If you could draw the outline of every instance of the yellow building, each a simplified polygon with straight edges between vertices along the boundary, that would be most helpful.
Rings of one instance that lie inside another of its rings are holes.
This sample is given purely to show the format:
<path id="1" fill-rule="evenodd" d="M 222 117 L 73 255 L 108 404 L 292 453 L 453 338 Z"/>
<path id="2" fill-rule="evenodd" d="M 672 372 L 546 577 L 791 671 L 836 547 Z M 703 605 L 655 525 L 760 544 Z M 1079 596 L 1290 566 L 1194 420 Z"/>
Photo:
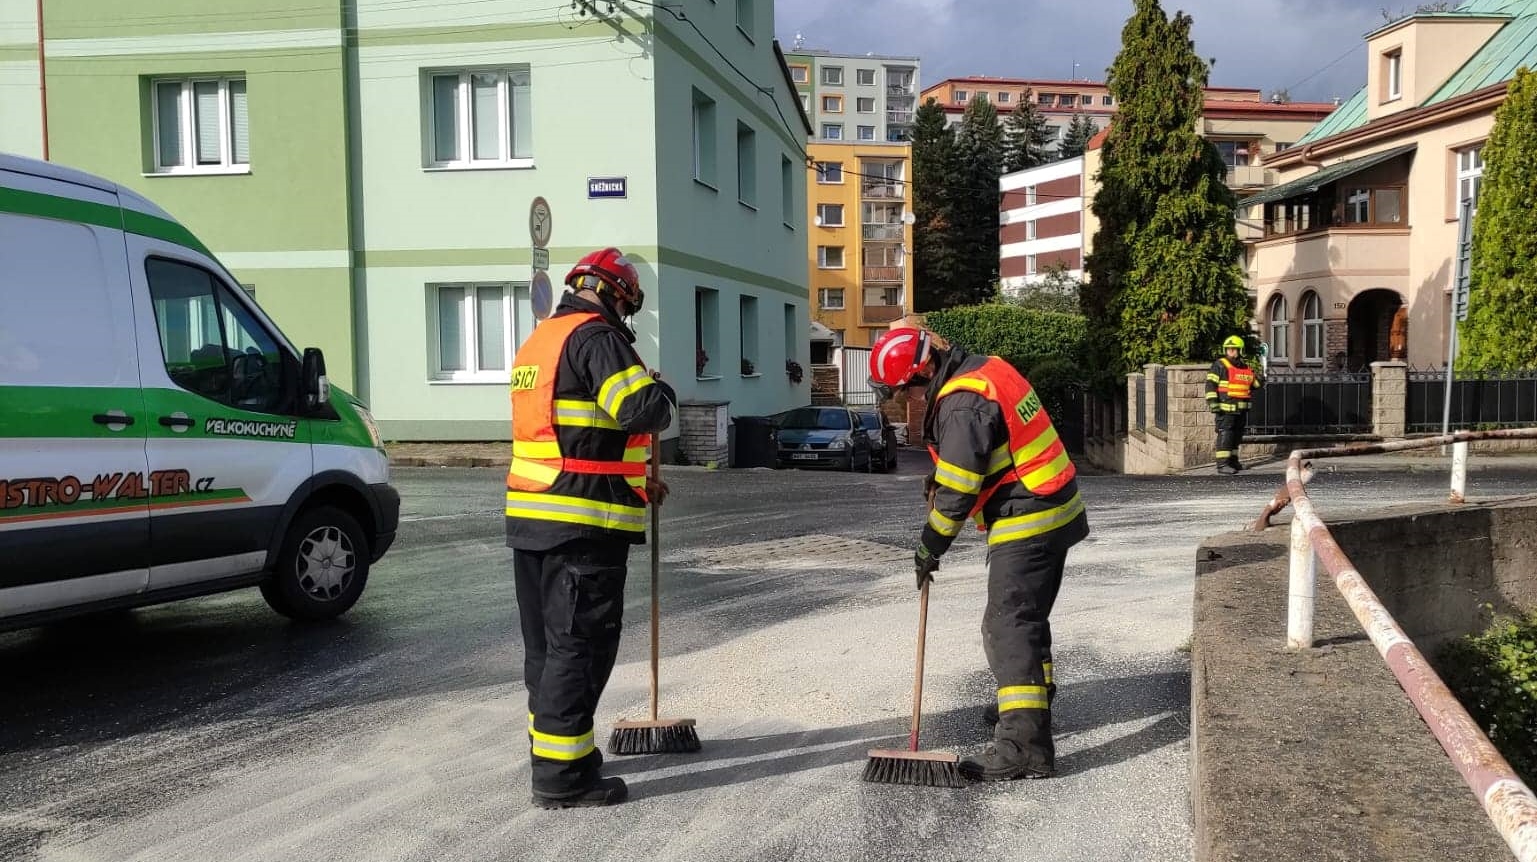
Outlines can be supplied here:
<path id="1" fill-rule="evenodd" d="M 869 347 L 890 322 L 912 312 L 912 273 L 906 257 L 912 246 L 910 165 L 912 148 L 908 144 L 865 141 L 839 143 L 813 142 L 807 148 L 815 164 L 808 182 L 809 263 L 812 319 L 831 329 L 842 346 Z"/>

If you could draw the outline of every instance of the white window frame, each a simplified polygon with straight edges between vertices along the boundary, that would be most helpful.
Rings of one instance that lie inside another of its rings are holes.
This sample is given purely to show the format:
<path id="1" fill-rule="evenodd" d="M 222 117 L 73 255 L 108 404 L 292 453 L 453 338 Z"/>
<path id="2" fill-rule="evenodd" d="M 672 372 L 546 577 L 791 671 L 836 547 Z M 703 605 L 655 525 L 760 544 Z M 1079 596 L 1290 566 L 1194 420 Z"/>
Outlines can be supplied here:
<path id="1" fill-rule="evenodd" d="M 825 228 L 842 227 L 846 225 L 845 219 L 844 204 L 824 203 L 817 203 L 817 217 L 821 220 L 820 226 Z M 829 207 L 836 210 L 838 218 L 836 222 L 829 221 L 825 214 Z"/>
<path id="2" fill-rule="evenodd" d="M 514 117 L 511 99 L 512 76 L 526 75 L 532 104 L 532 73 L 527 63 L 500 67 L 429 69 L 423 72 L 426 107 L 425 141 L 427 156 L 427 170 L 444 170 L 528 169 L 535 166 L 534 155 L 516 156 L 512 150 L 514 145 L 513 124 L 521 118 Z M 474 158 L 474 122 L 472 77 L 481 74 L 497 74 L 497 120 L 498 156 L 490 159 Z M 435 79 L 454 75 L 460 79 L 455 90 L 456 106 L 456 156 L 450 160 L 439 160 L 436 143 L 436 94 Z M 525 123 L 532 123 L 532 117 L 520 119 Z M 530 133 L 529 146 L 533 148 L 533 139 Z"/>
<path id="3" fill-rule="evenodd" d="M 970 93 L 966 90 L 958 90 L 960 89 L 954 91 L 953 97 L 956 104 L 967 104 Z"/>
<path id="4" fill-rule="evenodd" d="M 150 92 L 154 174 L 247 174 L 251 172 L 249 161 L 235 163 L 233 148 L 233 110 L 229 87 L 232 82 L 247 83 L 246 76 L 198 76 L 182 78 L 174 77 L 150 79 Z M 195 84 L 217 82 L 219 99 L 218 120 L 218 138 L 220 142 L 220 160 L 218 164 L 201 165 L 197 161 L 197 122 L 195 96 Z M 159 87 L 168 84 L 180 84 L 181 90 L 178 105 L 178 132 L 183 163 L 174 166 L 162 163 Z M 247 127 L 249 148 L 249 110 L 248 106 Z"/>
<path id="5" fill-rule="evenodd" d="M 841 185 L 845 183 L 843 167 L 843 162 L 820 161 L 815 163 L 816 169 L 817 183 L 827 185 Z M 838 179 L 834 180 L 827 180 L 828 169 L 836 167 Z"/>
<path id="6" fill-rule="evenodd" d="M 1477 199 L 1481 189 L 1485 165 L 1482 154 L 1484 142 L 1476 145 L 1456 150 L 1456 196 L 1454 203 L 1459 219 L 1462 201 L 1471 196 L 1474 200 L 1473 214 L 1477 212 Z"/>
<path id="7" fill-rule="evenodd" d="M 804 84 L 809 83 L 809 67 L 802 65 L 791 65 L 790 67 L 792 82 L 799 84 Z"/>
<path id="8" fill-rule="evenodd" d="M 846 269 L 847 263 L 847 252 L 844 246 L 829 246 L 823 245 L 818 247 L 817 254 L 817 264 L 819 269 L 833 269 L 837 270 Z M 828 264 L 828 252 L 833 249 L 838 249 L 839 263 L 835 265 Z"/>
<path id="9" fill-rule="evenodd" d="M 999 91 L 996 95 L 998 104 L 1007 104 L 1011 102 L 1012 96 L 1010 92 L 1004 91 Z"/>
<path id="10" fill-rule="evenodd" d="M 1026 221 L 1026 241 L 1032 241 L 1038 239 L 1038 220 L 1030 219 Z"/>
<path id="11" fill-rule="evenodd" d="M 1038 257 L 1034 254 L 1028 254 L 1026 257 L 1026 275 L 1034 275 L 1038 274 Z"/>
<path id="12" fill-rule="evenodd" d="M 435 383 L 476 383 L 509 384 L 516 349 L 529 333 L 518 333 L 516 305 L 519 290 L 527 291 L 529 286 L 523 282 L 434 282 L 427 285 L 429 316 L 429 381 Z M 501 312 L 504 337 L 503 354 L 504 370 L 480 370 L 479 365 L 479 310 L 478 291 L 483 288 L 500 288 L 503 292 Z M 441 368 L 442 347 L 441 294 L 442 289 L 464 289 L 467 295 L 460 321 L 461 332 L 464 336 L 461 357 L 464 370 L 448 371 Z"/>
<path id="13" fill-rule="evenodd" d="M 1402 98 L 1402 77 L 1403 59 L 1402 48 L 1390 51 L 1385 54 L 1386 64 L 1385 72 L 1386 78 L 1386 101 L 1394 101 Z"/>
<path id="14" fill-rule="evenodd" d="M 876 139 L 875 132 L 875 126 L 871 125 L 856 125 L 856 140 L 861 141 L 873 141 Z"/>
<path id="15" fill-rule="evenodd" d="M 1290 363 L 1290 322 L 1288 304 L 1284 295 L 1278 293 L 1273 296 L 1267 305 L 1266 315 L 1270 358 L 1275 361 Z"/>
<path id="16" fill-rule="evenodd" d="M 844 86 L 844 67 L 840 66 L 822 66 L 821 84 L 825 86 Z"/>
<path id="17" fill-rule="evenodd" d="M 871 114 L 875 113 L 876 107 L 876 101 L 874 97 L 856 97 L 856 112 L 859 113 Z M 868 109 L 863 106 L 868 103 Z"/>
<path id="18" fill-rule="evenodd" d="M 821 288 L 818 292 L 818 306 L 823 310 L 846 310 L 846 297 L 845 288 Z M 830 299 L 835 292 L 838 299 L 837 304 L 831 304 Z"/>
<path id="19" fill-rule="evenodd" d="M 1302 298 L 1301 312 L 1302 316 L 1302 340 L 1303 352 L 1302 361 L 1308 363 L 1323 363 L 1327 349 L 1325 341 L 1326 332 L 1322 300 L 1317 291 L 1308 291 Z M 1317 355 L 1310 348 L 1315 340 L 1311 337 L 1316 334 Z M 1309 310 L 1316 311 L 1317 317 L 1309 316 Z"/>
<path id="20" fill-rule="evenodd" d="M 1038 187 L 1035 185 L 1027 185 L 1025 188 L 1025 206 L 1033 206 L 1037 205 L 1038 195 Z"/>
<path id="21" fill-rule="evenodd" d="M 822 139 L 839 141 L 844 140 L 843 133 L 843 124 L 839 123 L 822 123 Z M 836 136 L 830 135 L 829 131 L 835 129 L 837 132 Z"/>
<path id="22" fill-rule="evenodd" d="M 844 100 L 841 95 L 823 95 L 821 103 L 821 111 L 824 113 L 843 113 Z"/>
<path id="23" fill-rule="evenodd" d="M 876 86 L 876 75 L 874 69 L 860 68 L 856 68 L 856 86 Z M 869 81 L 863 79 L 868 75 Z"/>

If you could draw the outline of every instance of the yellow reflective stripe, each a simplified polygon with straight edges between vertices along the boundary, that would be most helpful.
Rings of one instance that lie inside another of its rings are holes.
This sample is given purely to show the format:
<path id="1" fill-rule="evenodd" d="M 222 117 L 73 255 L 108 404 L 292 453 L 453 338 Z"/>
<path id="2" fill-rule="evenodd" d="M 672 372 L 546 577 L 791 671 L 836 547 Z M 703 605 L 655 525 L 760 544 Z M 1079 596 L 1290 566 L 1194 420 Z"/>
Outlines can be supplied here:
<path id="1" fill-rule="evenodd" d="M 1024 476 L 1022 480 L 1027 489 L 1033 490 L 1065 471 L 1072 461 L 1065 450 L 1048 463 Z"/>
<path id="2" fill-rule="evenodd" d="M 1003 471 L 1013 466 L 1015 462 L 1008 448 L 1007 443 L 992 452 L 991 460 L 987 469 L 987 475 L 990 476 Z"/>
<path id="3" fill-rule="evenodd" d="M 593 731 L 575 736 L 566 736 L 543 733 L 531 727 L 530 731 L 532 752 L 536 756 L 554 760 L 574 761 L 582 758 L 596 751 Z"/>
<path id="4" fill-rule="evenodd" d="M 644 463 L 649 460 L 649 447 L 626 447 L 623 458 L 624 462 L 635 462 Z M 647 480 L 646 476 L 625 476 L 627 484 L 635 488 L 644 488 Z"/>
<path id="5" fill-rule="evenodd" d="M 505 516 L 587 525 L 608 529 L 645 532 L 645 507 L 620 505 L 585 498 L 526 492 L 507 491 Z"/>
<path id="6" fill-rule="evenodd" d="M 602 428 L 612 430 L 620 430 L 621 426 L 608 414 L 604 412 L 592 401 L 569 400 L 559 399 L 554 402 L 554 424 L 566 426 Z"/>
<path id="7" fill-rule="evenodd" d="M 1219 396 L 1218 392 L 1214 391 L 1208 392 L 1205 396 L 1207 399 L 1214 400 L 1218 398 Z"/>
<path id="8" fill-rule="evenodd" d="M 1044 452 L 1052 445 L 1059 441 L 1059 436 L 1052 425 L 1048 428 L 1033 441 L 1013 454 L 1013 462 L 1021 467 Z"/>
<path id="9" fill-rule="evenodd" d="M 1048 686 L 1054 683 L 1053 670 L 1053 663 L 1049 661 L 1042 663 L 1045 682 Z"/>
<path id="10" fill-rule="evenodd" d="M 937 510 L 930 510 L 928 523 L 939 534 L 946 537 L 956 537 L 960 532 L 963 524 L 946 516 Z"/>
<path id="11" fill-rule="evenodd" d="M 514 458 L 524 458 L 538 460 L 553 460 L 560 459 L 562 455 L 558 442 L 554 441 L 513 441 L 512 452 Z"/>
<path id="12" fill-rule="evenodd" d="M 936 463 L 935 478 L 937 483 L 963 494 L 975 494 L 979 492 L 983 483 L 983 476 L 945 461 L 941 460 Z"/>
<path id="13" fill-rule="evenodd" d="M 514 458 L 509 467 L 509 473 L 522 478 L 545 485 L 553 484 L 561 474 L 560 469 L 541 462 L 518 458 Z"/>
<path id="14" fill-rule="evenodd" d="M 1207 379 L 1212 382 L 1221 382 L 1222 378 L 1218 375 L 1212 372 L 1208 372 Z"/>
<path id="15" fill-rule="evenodd" d="M 1007 687 L 998 689 L 998 704 L 1000 713 L 1017 709 L 1048 709 L 1047 691 L 1045 686 L 1026 685 Z"/>
<path id="16" fill-rule="evenodd" d="M 1000 519 L 991 525 L 988 536 L 989 545 L 1025 539 L 1044 534 L 1066 525 L 1085 510 L 1080 494 L 1075 494 L 1068 502 L 1054 508 L 1030 514 Z"/>
<path id="17" fill-rule="evenodd" d="M 597 397 L 597 403 L 609 416 L 617 416 L 621 405 L 625 397 L 651 382 L 651 378 L 642 365 L 634 365 L 612 375 L 600 386 Z"/>
<path id="18" fill-rule="evenodd" d="M 936 400 L 945 396 L 955 391 L 963 389 L 976 392 L 985 396 L 991 398 L 991 386 L 985 381 L 973 378 L 963 378 L 955 379 L 945 384 L 936 396 Z"/>

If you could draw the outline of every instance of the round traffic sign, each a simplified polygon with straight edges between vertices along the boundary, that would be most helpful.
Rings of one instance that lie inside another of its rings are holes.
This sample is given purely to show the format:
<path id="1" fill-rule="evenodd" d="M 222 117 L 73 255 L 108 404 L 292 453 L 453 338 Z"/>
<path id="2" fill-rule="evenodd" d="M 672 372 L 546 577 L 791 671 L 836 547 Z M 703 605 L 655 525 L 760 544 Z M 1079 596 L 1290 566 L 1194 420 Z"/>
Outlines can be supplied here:
<path id="1" fill-rule="evenodd" d="M 541 321 L 549 317 L 554 309 L 554 293 L 552 284 L 546 271 L 542 270 L 535 270 L 532 276 L 530 286 L 530 295 L 532 310 L 535 317 Z"/>
<path id="2" fill-rule="evenodd" d="M 545 247 L 551 237 L 552 225 L 552 215 L 548 202 L 541 196 L 536 196 L 531 203 L 529 219 L 530 238 L 535 247 Z"/>

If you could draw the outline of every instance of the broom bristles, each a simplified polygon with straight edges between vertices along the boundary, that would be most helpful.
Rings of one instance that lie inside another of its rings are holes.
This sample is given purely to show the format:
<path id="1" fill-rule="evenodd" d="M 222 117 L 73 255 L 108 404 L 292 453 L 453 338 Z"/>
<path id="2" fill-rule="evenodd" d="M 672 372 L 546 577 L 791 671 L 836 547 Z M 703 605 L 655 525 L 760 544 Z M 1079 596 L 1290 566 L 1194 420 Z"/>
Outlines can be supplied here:
<path id="1" fill-rule="evenodd" d="M 959 788 L 967 786 L 959 771 L 957 758 L 933 753 L 913 752 L 911 757 L 899 752 L 872 752 L 867 761 L 862 777 L 863 781 L 873 783 L 952 788 Z"/>
<path id="2" fill-rule="evenodd" d="M 608 752 L 614 755 L 628 755 L 674 753 L 691 753 L 701 750 L 701 741 L 694 726 L 690 722 L 686 724 L 661 724 L 641 726 L 615 726 L 609 741 Z"/>

